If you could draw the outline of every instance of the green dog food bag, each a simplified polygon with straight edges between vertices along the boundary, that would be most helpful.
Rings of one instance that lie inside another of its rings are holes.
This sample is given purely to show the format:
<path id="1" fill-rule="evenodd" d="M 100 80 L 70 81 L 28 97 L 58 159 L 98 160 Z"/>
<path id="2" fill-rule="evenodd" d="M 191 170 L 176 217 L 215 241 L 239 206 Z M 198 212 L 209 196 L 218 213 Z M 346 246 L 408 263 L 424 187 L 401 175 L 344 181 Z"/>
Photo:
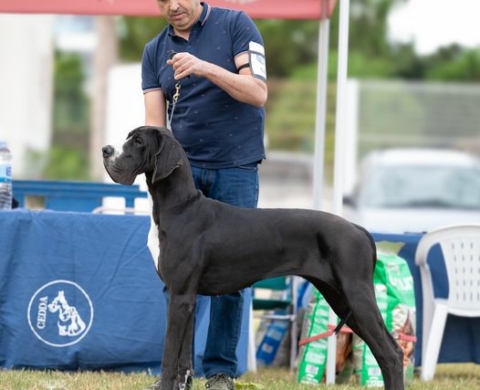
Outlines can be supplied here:
<path id="1" fill-rule="evenodd" d="M 322 382 L 323 376 L 325 371 L 327 358 L 327 346 L 328 338 L 320 338 L 301 346 L 299 351 L 300 363 L 298 369 L 298 374 L 297 379 L 298 383 L 309 384 L 318 384 Z M 301 334 L 301 339 L 306 339 L 327 332 L 328 330 L 329 307 L 323 296 L 315 289 L 313 289 L 312 296 L 306 309 Z"/>
<path id="2" fill-rule="evenodd" d="M 393 253 L 379 251 L 378 256 L 379 260 L 375 272 L 375 277 L 387 285 L 388 301 L 386 324 L 389 331 L 404 351 L 403 368 L 406 382 L 413 379 L 414 361 L 414 356 L 416 340 L 416 310 L 415 293 L 413 279 L 408 264 L 404 259 Z"/>

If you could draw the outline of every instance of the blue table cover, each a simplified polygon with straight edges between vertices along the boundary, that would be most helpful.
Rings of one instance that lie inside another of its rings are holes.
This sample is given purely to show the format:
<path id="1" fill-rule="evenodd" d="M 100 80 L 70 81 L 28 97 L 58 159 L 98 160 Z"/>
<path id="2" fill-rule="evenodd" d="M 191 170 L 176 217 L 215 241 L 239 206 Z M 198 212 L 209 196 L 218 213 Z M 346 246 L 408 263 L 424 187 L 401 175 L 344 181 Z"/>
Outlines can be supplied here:
<path id="1" fill-rule="evenodd" d="M 46 368 L 66 370 L 92 369 L 131 371 L 147 370 L 153 374 L 159 375 L 166 327 L 166 310 L 162 283 L 157 274 L 146 243 L 150 220 L 147 216 L 116 215 L 47 211 L 16 210 L 0 212 L 0 368 Z M 209 298 L 200 296 L 197 305 L 194 366 L 196 375 L 202 375 L 201 360 L 205 344 L 209 313 Z M 239 359 L 238 376 L 247 370 L 248 326 L 250 296 L 248 290 L 238 353 Z"/>

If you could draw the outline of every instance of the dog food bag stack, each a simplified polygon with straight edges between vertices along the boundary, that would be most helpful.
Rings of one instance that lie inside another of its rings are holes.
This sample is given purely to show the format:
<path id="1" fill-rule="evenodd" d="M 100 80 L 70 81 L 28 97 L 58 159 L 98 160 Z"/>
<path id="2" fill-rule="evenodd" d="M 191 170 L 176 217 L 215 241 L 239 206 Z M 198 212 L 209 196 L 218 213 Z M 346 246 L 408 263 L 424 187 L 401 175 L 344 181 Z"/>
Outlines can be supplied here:
<path id="1" fill-rule="evenodd" d="M 404 370 L 406 382 L 413 378 L 415 337 L 415 301 L 412 277 L 406 261 L 393 253 L 377 251 L 378 260 L 374 275 L 374 284 L 377 304 L 389 331 L 405 351 Z M 318 384 L 325 381 L 325 377 L 327 357 L 327 337 L 317 338 L 318 334 L 328 336 L 328 315 L 329 307 L 322 295 L 315 290 L 306 312 L 301 334 L 301 340 L 312 340 L 301 347 L 299 354 L 298 382 L 306 384 Z M 337 336 L 336 369 L 336 383 L 349 382 L 352 372 L 355 376 L 357 383 L 369 387 L 383 387 L 383 379 L 380 368 L 368 346 L 356 334 L 340 332 Z"/>
<path id="2" fill-rule="evenodd" d="M 304 318 L 301 335 L 301 343 L 311 340 L 302 346 L 299 353 L 300 359 L 297 381 L 303 384 L 319 384 L 325 382 L 326 376 L 328 334 L 331 334 L 334 324 L 328 326 L 329 306 L 323 296 L 315 289 L 311 300 Z M 336 383 L 348 383 L 351 375 L 355 373 L 358 383 L 373 387 L 383 385 L 380 369 L 369 349 L 363 341 L 345 327 L 336 336 Z M 386 286 L 375 285 L 376 295 L 383 319 L 386 320 L 387 298 Z"/>
<path id="3" fill-rule="evenodd" d="M 404 361 L 403 361 L 405 377 L 407 381 L 413 378 L 414 364 L 414 355 L 416 340 L 416 307 L 414 285 L 413 279 L 408 265 L 406 261 L 394 253 L 390 252 L 385 252 L 378 250 L 377 255 L 378 259 L 374 276 L 374 283 L 383 283 L 387 288 L 387 301 L 388 305 L 386 323 L 388 329 L 393 336 L 404 351 Z"/>

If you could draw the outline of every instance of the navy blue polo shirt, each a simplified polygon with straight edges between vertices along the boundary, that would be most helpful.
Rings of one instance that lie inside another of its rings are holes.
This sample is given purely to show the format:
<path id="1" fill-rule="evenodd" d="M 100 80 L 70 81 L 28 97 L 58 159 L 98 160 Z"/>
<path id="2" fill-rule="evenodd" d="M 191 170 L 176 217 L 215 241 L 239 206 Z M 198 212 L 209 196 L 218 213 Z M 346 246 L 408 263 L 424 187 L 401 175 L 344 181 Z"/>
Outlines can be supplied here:
<path id="1" fill-rule="evenodd" d="M 173 113 L 171 125 L 173 134 L 183 147 L 192 165 L 212 169 L 225 168 L 257 162 L 265 158 L 265 153 L 263 141 L 265 114 L 264 107 L 259 108 L 236 100 L 205 78 L 191 75 L 179 81 L 181 85 L 180 95 Z M 172 67 L 166 64 L 171 52 L 188 52 L 200 59 L 213 63 L 237 74 L 234 59 L 239 53 L 247 52 L 251 41 L 264 45 L 262 39 L 252 20 L 243 12 L 213 7 L 203 2 L 203 11 L 197 23 L 192 27 L 188 41 L 175 35 L 172 27 L 168 26 L 157 36 L 145 45 L 142 61 L 142 88 L 144 92 L 161 89 L 168 102 L 172 101 L 176 82 Z M 171 104 L 168 109 L 170 116 Z"/>

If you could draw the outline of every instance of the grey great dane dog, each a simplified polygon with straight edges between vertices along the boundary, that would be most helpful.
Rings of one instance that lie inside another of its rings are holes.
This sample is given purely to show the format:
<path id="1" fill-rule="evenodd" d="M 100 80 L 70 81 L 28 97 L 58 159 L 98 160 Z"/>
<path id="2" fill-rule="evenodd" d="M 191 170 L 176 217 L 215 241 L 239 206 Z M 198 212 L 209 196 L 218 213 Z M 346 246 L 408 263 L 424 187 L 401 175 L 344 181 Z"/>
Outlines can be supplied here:
<path id="1" fill-rule="evenodd" d="M 163 355 L 161 390 L 176 390 L 190 387 L 192 378 L 192 350 L 194 315 L 197 294 L 212 296 L 231 293 L 250 286 L 259 280 L 286 275 L 298 275 L 312 283 L 322 294 L 335 312 L 370 348 L 380 366 L 387 390 L 404 390 L 402 359 L 404 353 L 387 330 L 375 300 L 373 275 L 376 259 L 376 248 L 373 239 L 366 230 L 338 216 L 321 211 L 300 209 L 253 209 L 239 208 L 207 198 L 195 188 L 188 159 L 181 146 L 167 129 L 142 125 L 129 133 L 121 152 L 108 145 L 102 148 L 104 165 L 111 178 L 118 183 L 131 185 L 139 174 L 145 174 L 148 189 L 153 201 L 153 218 L 159 229 L 160 254 L 158 272 L 170 294 L 166 339 Z"/>

